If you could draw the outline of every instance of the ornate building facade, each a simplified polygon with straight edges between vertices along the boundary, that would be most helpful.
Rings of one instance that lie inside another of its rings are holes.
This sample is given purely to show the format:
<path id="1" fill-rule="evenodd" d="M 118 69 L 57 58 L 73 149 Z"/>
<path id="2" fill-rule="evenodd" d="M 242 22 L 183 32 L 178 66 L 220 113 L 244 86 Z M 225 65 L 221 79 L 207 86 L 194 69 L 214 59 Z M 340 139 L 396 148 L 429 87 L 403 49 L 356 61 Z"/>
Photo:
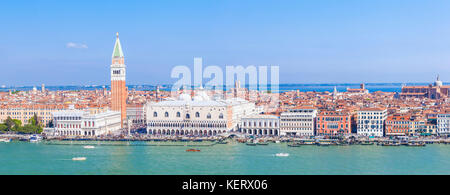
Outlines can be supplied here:
<path id="1" fill-rule="evenodd" d="M 401 98 L 412 98 L 410 97 L 417 98 L 423 98 L 438 99 L 445 98 L 450 96 L 450 86 L 443 86 L 442 80 L 441 82 L 438 75 L 437 80 L 433 83 L 435 84 L 431 84 L 428 86 L 403 86 L 402 89 L 401 93 L 399 94 Z"/>
<path id="2" fill-rule="evenodd" d="M 106 111 L 98 113 L 87 110 L 65 110 L 65 111 L 52 112 L 52 116 L 54 123 L 54 128 L 48 128 L 44 130 L 44 133 L 51 136 L 56 136 L 75 137 L 84 136 L 91 137 L 117 134 L 121 127 L 121 120 L 119 112 L 111 111 Z"/>
<path id="3" fill-rule="evenodd" d="M 212 136 L 233 131 L 237 131 L 242 117 L 256 114 L 255 104 L 242 99 L 230 99 L 224 100 L 222 99 L 210 100 L 204 91 L 199 91 L 193 99 L 189 94 L 185 93 L 181 94 L 177 100 L 169 100 L 158 102 L 150 102 L 146 105 L 147 133 L 154 135 L 169 135 L 192 136 Z"/>

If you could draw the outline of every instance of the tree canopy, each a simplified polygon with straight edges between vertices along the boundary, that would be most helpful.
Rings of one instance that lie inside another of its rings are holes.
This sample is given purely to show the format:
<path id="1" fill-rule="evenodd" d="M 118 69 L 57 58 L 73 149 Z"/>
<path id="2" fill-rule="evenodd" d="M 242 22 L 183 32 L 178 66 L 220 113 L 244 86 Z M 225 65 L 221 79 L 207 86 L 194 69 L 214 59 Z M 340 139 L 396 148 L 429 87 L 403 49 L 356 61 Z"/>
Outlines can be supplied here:
<path id="1" fill-rule="evenodd" d="M 30 134 L 38 134 L 42 132 L 43 128 L 40 126 L 38 118 L 36 114 L 31 118 L 29 119 L 28 124 L 27 124 L 23 126 L 21 121 L 17 119 L 13 119 L 10 117 L 7 118 L 3 124 L 0 124 L 0 132 L 12 132 Z"/>

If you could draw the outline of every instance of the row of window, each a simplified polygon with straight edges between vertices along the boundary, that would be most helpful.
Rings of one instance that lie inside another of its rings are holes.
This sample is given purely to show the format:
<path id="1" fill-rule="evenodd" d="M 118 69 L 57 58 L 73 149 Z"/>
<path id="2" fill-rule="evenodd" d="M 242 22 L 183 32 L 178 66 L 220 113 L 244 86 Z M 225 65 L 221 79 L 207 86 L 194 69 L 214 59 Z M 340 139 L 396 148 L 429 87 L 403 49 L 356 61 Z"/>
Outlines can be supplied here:
<path id="1" fill-rule="evenodd" d="M 58 124 L 57 127 L 60 128 L 81 128 L 81 125 L 77 124 Z"/>
<path id="2" fill-rule="evenodd" d="M 59 128 L 81 128 L 81 125 L 77 124 L 57 124 L 56 126 Z M 95 122 L 93 121 L 84 121 L 84 126 L 87 127 L 93 127 L 95 126 Z"/>
<path id="3" fill-rule="evenodd" d="M 190 123 L 186 124 L 182 123 L 148 123 L 148 127 L 170 127 L 187 128 L 225 128 L 226 126 L 226 124 L 194 124 Z"/>
<path id="4" fill-rule="evenodd" d="M 267 123 L 269 122 L 243 122 L 243 127 L 278 127 L 278 123 L 276 122 L 272 123 L 272 122 Z"/>
<path id="5" fill-rule="evenodd" d="M 50 112 L 45 112 L 47 113 L 41 112 L 1 112 L 0 114 L 3 115 L 35 115 L 33 114 L 46 115 L 44 114 L 50 115 Z"/>
<path id="6" fill-rule="evenodd" d="M 168 112 L 165 112 L 164 115 L 164 117 L 169 118 L 167 117 L 171 117 L 170 116 Z M 195 115 L 196 118 L 200 118 L 200 113 L 198 112 L 196 112 Z M 190 119 L 191 117 L 189 113 L 188 112 L 185 116 L 185 118 Z M 219 115 L 219 119 L 223 119 L 224 117 L 224 116 L 221 112 Z M 181 117 L 181 113 L 179 112 L 177 112 L 176 115 L 177 118 Z M 211 119 L 212 117 L 210 113 L 207 114 L 207 119 Z M 158 113 L 156 112 L 154 112 L 153 115 L 153 117 L 158 117 Z"/>
<path id="7" fill-rule="evenodd" d="M 55 120 L 81 120 L 81 117 L 67 116 L 63 116 L 59 117 L 54 117 Z"/>
<path id="8" fill-rule="evenodd" d="M 309 122 L 314 120 L 312 119 L 281 119 L 281 121 L 304 121 L 308 122 L 309 120 Z"/>
<path id="9" fill-rule="evenodd" d="M 344 129 L 344 125 L 342 124 L 338 125 L 340 124 L 327 124 L 327 129 Z M 317 126 L 317 128 L 321 128 L 322 126 L 322 129 L 325 129 L 325 124 L 320 125 L 319 123 Z M 348 129 L 349 127 L 349 125 L 347 124 L 345 124 L 345 129 Z"/>
<path id="10" fill-rule="evenodd" d="M 368 128 L 373 129 L 381 129 L 384 127 L 381 125 L 358 125 L 358 129 L 370 129 Z"/>
<path id="11" fill-rule="evenodd" d="M 346 119 L 347 120 L 349 120 L 349 117 L 322 117 L 324 118 L 319 117 L 318 116 L 317 121 L 322 121 L 320 120 L 327 121 L 342 121 Z"/>
<path id="12" fill-rule="evenodd" d="M 382 119 L 382 117 L 378 116 L 359 116 L 358 118 L 359 120 L 364 119 Z"/>

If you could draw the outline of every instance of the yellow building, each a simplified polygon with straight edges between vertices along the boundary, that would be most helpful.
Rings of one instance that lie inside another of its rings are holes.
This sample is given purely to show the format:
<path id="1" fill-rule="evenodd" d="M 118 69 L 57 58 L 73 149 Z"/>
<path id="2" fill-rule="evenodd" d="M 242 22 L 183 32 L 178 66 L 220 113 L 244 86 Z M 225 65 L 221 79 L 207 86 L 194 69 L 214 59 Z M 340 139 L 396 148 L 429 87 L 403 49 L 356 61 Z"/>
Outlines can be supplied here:
<path id="1" fill-rule="evenodd" d="M 39 123 L 43 126 L 47 126 L 50 121 L 51 121 L 52 117 L 51 113 L 56 111 L 60 111 L 66 108 L 63 107 L 65 106 L 47 105 L 37 105 L 33 106 L 13 106 L 1 107 L 0 110 L 0 123 L 4 123 L 8 117 L 19 120 L 23 123 L 21 124 L 24 125 L 28 124 L 29 120 L 36 114 L 38 118 Z"/>

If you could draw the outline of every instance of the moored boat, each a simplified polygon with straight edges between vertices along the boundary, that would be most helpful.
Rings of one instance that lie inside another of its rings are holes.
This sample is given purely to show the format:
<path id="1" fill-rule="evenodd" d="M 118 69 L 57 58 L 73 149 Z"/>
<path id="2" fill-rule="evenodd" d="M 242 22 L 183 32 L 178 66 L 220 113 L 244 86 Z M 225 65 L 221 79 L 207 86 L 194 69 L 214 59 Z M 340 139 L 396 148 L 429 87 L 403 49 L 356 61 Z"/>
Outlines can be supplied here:
<path id="1" fill-rule="evenodd" d="M 2 138 L 1 137 L 0 142 L 4 142 L 7 143 L 11 141 L 11 139 L 7 138 Z"/>
<path id="2" fill-rule="evenodd" d="M 257 145 L 262 145 L 266 146 L 270 144 L 267 142 L 258 142 Z"/>
<path id="3" fill-rule="evenodd" d="M 38 135 L 31 135 L 29 139 L 30 142 L 38 142 L 42 140 L 42 139 L 43 138 Z"/>
<path id="4" fill-rule="evenodd" d="M 400 143 L 398 142 L 388 141 L 384 141 L 386 142 L 380 142 L 379 145 L 384 146 L 400 146 Z"/>
<path id="5" fill-rule="evenodd" d="M 186 152 L 200 152 L 200 150 L 196 149 L 190 149 L 186 150 Z"/>
<path id="6" fill-rule="evenodd" d="M 374 145 L 374 142 L 364 141 L 359 144 L 361 145 Z"/>
<path id="7" fill-rule="evenodd" d="M 299 147 L 302 145 L 299 143 L 295 143 L 297 142 L 288 144 L 288 147 Z"/>
<path id="8" fill-rule="evenodd" d="M 408 142 L 407 146 L 419 146 L 420 147 L 425 146 L 427 145 L 423 142 Z"/>

